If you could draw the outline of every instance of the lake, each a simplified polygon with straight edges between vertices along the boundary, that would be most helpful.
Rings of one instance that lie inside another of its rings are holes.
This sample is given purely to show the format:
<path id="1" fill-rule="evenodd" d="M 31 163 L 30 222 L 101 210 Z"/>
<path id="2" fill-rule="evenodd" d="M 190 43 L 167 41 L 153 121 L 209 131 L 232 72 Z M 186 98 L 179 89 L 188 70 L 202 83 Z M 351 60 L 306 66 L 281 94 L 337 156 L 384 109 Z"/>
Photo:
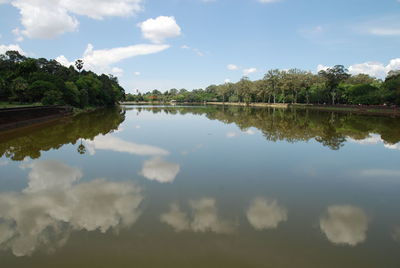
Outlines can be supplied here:
<path id="1" fill-rule="evenodd" d="M 212 106 L 127 106 L 102 110 L 52 122 L 36 127 L 0 134 L 0 267 L 283 267 L 400 267 L 400 119 L 396 118 L 307 110 Z"/>

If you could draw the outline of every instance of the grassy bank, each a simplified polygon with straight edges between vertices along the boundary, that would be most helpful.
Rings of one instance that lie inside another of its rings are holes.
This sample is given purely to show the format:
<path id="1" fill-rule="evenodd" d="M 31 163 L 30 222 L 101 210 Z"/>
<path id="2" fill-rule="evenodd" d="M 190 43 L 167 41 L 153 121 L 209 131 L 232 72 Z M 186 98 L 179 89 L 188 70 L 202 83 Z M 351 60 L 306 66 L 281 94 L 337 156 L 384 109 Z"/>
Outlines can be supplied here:
<path id="1" fill-rule="evenodd" d="M 28 104 L 14 103 L 4 102 L 0 102 L 0 109 L 13 108 L 17 108 L 22 107 L 20 108 L 26 107 L 43 106 L 41 103 L 34 103 Z"/>

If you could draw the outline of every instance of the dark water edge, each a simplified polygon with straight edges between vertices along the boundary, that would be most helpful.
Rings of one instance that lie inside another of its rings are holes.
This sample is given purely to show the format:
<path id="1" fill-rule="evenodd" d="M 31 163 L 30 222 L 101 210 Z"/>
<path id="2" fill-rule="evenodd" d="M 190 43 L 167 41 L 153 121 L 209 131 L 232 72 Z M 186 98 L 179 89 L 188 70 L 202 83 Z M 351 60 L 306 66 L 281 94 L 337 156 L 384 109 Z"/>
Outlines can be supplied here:
<path id="1" fill-rule="evenodd" d="M 24 127 L 45 122 L 72 115 L 73 111 L 72 107 L 56 106 L 38 106 L 34 107 L 28 107 L 10 108 L 0 109 L 0 131 L 5 131 Z"/>

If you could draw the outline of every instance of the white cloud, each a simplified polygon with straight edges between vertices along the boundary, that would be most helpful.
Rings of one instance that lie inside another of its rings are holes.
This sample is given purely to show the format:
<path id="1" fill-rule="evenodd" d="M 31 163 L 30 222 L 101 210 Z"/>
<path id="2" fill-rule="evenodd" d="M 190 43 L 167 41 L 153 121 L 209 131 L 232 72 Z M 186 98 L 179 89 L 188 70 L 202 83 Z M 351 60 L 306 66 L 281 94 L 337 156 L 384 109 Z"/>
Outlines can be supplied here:
<path id="1" fill-rule="evenodd" d="M 64 55 L 59 55 L 61 56 L 58 56 L 55 60 L 61 64 L 67 67 L 72 66 L 70 65 L 74 66 L 74 62 L 70 62 Z"/>
<path id="2" fill-rule="evenodd" d="M 113 67 L 111 70 L 112 74 L 113 74 L 119 77 L 123 75 L 124 70 L 118 67 Z"/>
<path id="3" fill-rule="evenodd" d="M 124 17 L 131 16 L 136 14 L 142 10 L 142 0 L 115 0 L 111 1 L 107 0 L 87 0 L 83 1 L 77 0 L 60 0 L 60 5 L 67 10 L 75 14 L 87 16 L 94 19 L 101 19 L 105 17 L 120 16 Z"/>
<path id="4" fill-rule="evenodd" d="M 354 26 L 354 31 L 364 34 L 376 36 L 381 38 L 384 37 L 395 37 L 400 35 L 400 30 L 399 15 L 385 15 L 387 16 L 377 17 Z"/>
<path id="5" fill-rule="evenodd" d="M 370 28 L 369 31 L 370 34 L 382 36 L 396 36 L 400 35 L 400 28 L 389 28 L 373 27 L 375 28 Z"/>
<path id="6" fill-rule="evenodd" d="M 26 54 L 18 44 L 12 44 L 8 45 L 0 45 L 0 54 L 3 54 L 8 51 L 17 51 L 22 55 L 26 55 Z"/>
<path id="7" fill-rule="evenodd" d="M 243 69 L 243 74 L 246 75 L 246 76 L 251 74 L 257 72 L 257 69 L 255 68 L 249 68 L 247 69 Z"/>
<path id="8" fill-rule="evenodd" d="M 364 63 L 351 65 L 349 68 L 349 72 L 354 75 L 359 74 L 367 74 L 376 77 L 385 77 L 388 72 L 384 64 L 377 62 L 366 62 Z"/>
<path id="9" fill-rule="evenodd" d="M 141 74 L 142 73 L 137 71 L 133 73 L 135 76 L 140 76 Z"/>
<path id="10" fill-rule="evenodd" d="M 18 42 L 22 42 L 24 40 L 24 36 L 23 38 L 21 30 L 18 27 L 14 29 L 13 28 L 12 32 L 15 36 L 16 37 L 15 41 Z"/>
<path id="11" fill-rule="evenodd" d="M 204 53 L 200 50 L 196 48 L 192 48 L 186 45 L 181 46 L 181 49 L 190 50 L 192 51 L 199 56 L 204 56 Z"/>
<path id="12" fill-rule="evenodd" d="M 94 138 L 94 140 L 85 140 L 85 145 L 87 146 L 89 153 L 93 155 L 95 152 L 95 150 L 110 150 L 115 152 L 119 152 L 132 154 L 139 155 L 146 155 L 155 156 L 168 155 L 169 152 L 161 148 L 154 146 L 143 144 L 139 144 L 131 142 L 126 141 L 116 137 L 108 135 L 106 136 L 101 135 Z"/>
<path id="13" fill-rule="evenodd" d="M 12 5 L 19 9 L 21 16 L 21 22 L 25 29 L 21 32 L 29 38 L 50 39 L 56 37 L 67 32 L 74 32 L 78 27 L 79 23 L 77 19 L 68 14 L 67 10 L 61 7 L 58 3 L 54 4 L 46 0 L 35 0 L 31 1 L 23 0 L 12 1 Z"/>
<path id="14" fill-rule="evenodd" d="M 40 161 L 31 163 L 27 167 L 32 169 L 28 176 L 29 185 L 22 193 L 0 193 L 0 208 L 1 212 L 0 219 L 0 249 L 11 249 L 15 256 L 28 256 L 40 249 L 52 249 L 62 246 L 67 242 L 70 232 L 82 230 L 91 231 L 99 230 L 104 233 L 109 230 L 129 227 L 134 224 L 140 214 L 139 207 L 143 199 L 141 189 L 129 182 L 107 182 L 101 179 L 78 184 L 74 184 L 82 175 L 80 170 L 67 166 L 63 163 L 52 161 Z"/>
<path id="15" fill-rule="evenodd" d="M 325 71 L 329 68 L 331 67 L 329 66 L 327 66 L 320 64 L 317 66 L 317 72 L 324 71 Z"/>
<path id="16" fill-rule="evenodd" d="M 174 181 L 176 177 L 180 170 L 180 165 L 175 163 L 171 163 L 164 160 L 159 157 L 155 157 L 155 158 L 145 161 L 141 170 L 140 174 L 150 180 L 154 180 L 161 183 L 169 183 Z"/>
<path id="17" fill-rule="evenodd" d="M 251 204 L 246 213 L 249 222 L 256 230 L 273 229 L 277 228 L 280 223 L 287 221 L 287 210 L 283 207 L 278 204 L 276 200 L 270 200 L 263 198 L 256 198 Z"/>
<path id="18" fill-rule="evenodd" d="M 371 76 L 379 78 L 383 78 L 392 70 L 400 70 L 400 58 L 396 58 L 391 60 L 390 61 L 386 66 L 384 63 L 378 62 L 368 62 L 357 64 L 352 65 L 348 67 L 349 72 L 353 75 L 362 74 L 367 74 Z M 321 65 L 321 64 L 317 66 L 317 70 L 318 72 L 322 70 L 326 70 L 331 67 L 330 66 Z"/>
<path id="19" fill-rule="evenodd" d="M 160 16 L 154 19 L 149 19 L 143 22 L 138 24 L 141 29 L 143 36 L 147 39 L 155 43 L 162 43 L 165 39 L 180 36 L 181 34 L 181 29 L 177 23 L 174 17 Z"/>
<path id="20" fill-rule="evenodd" d="M 21 16 L 21 22 L 24 27 L 22 33 L 30 38 L 49 39 L 56 37 L 67 32 L 72 32 L 78 30 L 79 22 L 72 14 L 87 16 L 94 19 L 101 19 L 105 17 L 118 16 L 131 16 L 142 10 L 142 0 L 116 0 L 112 1 L 102 0 L 88 0 L 84 1 L 76 0 L 14 0 L 5 2 L 10 2 L 14 7 L 18 8 Z"/>
<path id="21" fill-rule="evenodd" d="M 112 71 L 112 65 L 126 59 L 138 56 L 158 53 L 169 48 L 169 45 L 145 44 L 134 45 L 125 47 L 120 47 L 108 49 L 98 50 L 94 50 L 93 44 L 88 44 L 88 45 L 83 55 L 82 59 L 84 62 L 84 69 L 93 71 L 99 73 L 108 72 Z M 61 55 L 56 60 L 60 63 L 68 67 L 73 63 L 68 60 L 65 56 Z"/>
<path id="22" fill-rule="evenodd" d="M 228 78 L 224 80 L 224 83 L 230 83 L 232 81 Z"/>
<path id="23" fill-rule="evenodd" d="M 234 229 L 233 224 L 227 221 L 221 219 L 218 215 L 218 210 L 216 206 L 216 201 L 212 198 L 202 198 L 202 199 L 188 202 L 191 209 L 190 218 L 187 213 L 182 212 L 179 206 L 175 203 L 170 205 L 170 210 L 166 213 L 162 214 L 160 218 L 162 223 L 163 222 L 173 227 L 177 232 L 183 231 L 204 232 L 227 233 L 231 233 Z"/>
<path id="24" fill-rule="evenodd" d="M 239 70 L 239 67 L 237 65 L 233 64 L 228 64 L 227 67 L 228 70 Z"/>
<path id="25" fill-rule="evenodd" d="M 344 244 L 354 246 L 365 241 L 366 239 L 366 234 L 368 227 L 368 221 L 367 217 L 365 213 L 362 209 L 352 206 L 346 205 L 341 206 L 332 206 L 328 207 L 326 215 L 320 219 L 320 227 L 327 237 L 329 241 L 335 244 Z"/>

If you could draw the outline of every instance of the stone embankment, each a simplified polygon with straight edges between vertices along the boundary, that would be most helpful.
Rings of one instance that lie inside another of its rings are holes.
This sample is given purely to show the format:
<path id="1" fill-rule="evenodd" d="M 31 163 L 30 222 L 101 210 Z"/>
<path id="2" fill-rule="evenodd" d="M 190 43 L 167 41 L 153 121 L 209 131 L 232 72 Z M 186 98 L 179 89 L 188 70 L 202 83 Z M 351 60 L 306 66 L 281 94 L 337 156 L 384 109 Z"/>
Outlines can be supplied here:
<path id="1" fill-rule="evenodd" d="M 71 107 L 59 106 L 38 106 L 34 107 L 12 108 L 0 109 L 0 131 L 8 130 L 23 127 L 48 121 L 68 116 L 73 114 L 73 111 Z"/>

